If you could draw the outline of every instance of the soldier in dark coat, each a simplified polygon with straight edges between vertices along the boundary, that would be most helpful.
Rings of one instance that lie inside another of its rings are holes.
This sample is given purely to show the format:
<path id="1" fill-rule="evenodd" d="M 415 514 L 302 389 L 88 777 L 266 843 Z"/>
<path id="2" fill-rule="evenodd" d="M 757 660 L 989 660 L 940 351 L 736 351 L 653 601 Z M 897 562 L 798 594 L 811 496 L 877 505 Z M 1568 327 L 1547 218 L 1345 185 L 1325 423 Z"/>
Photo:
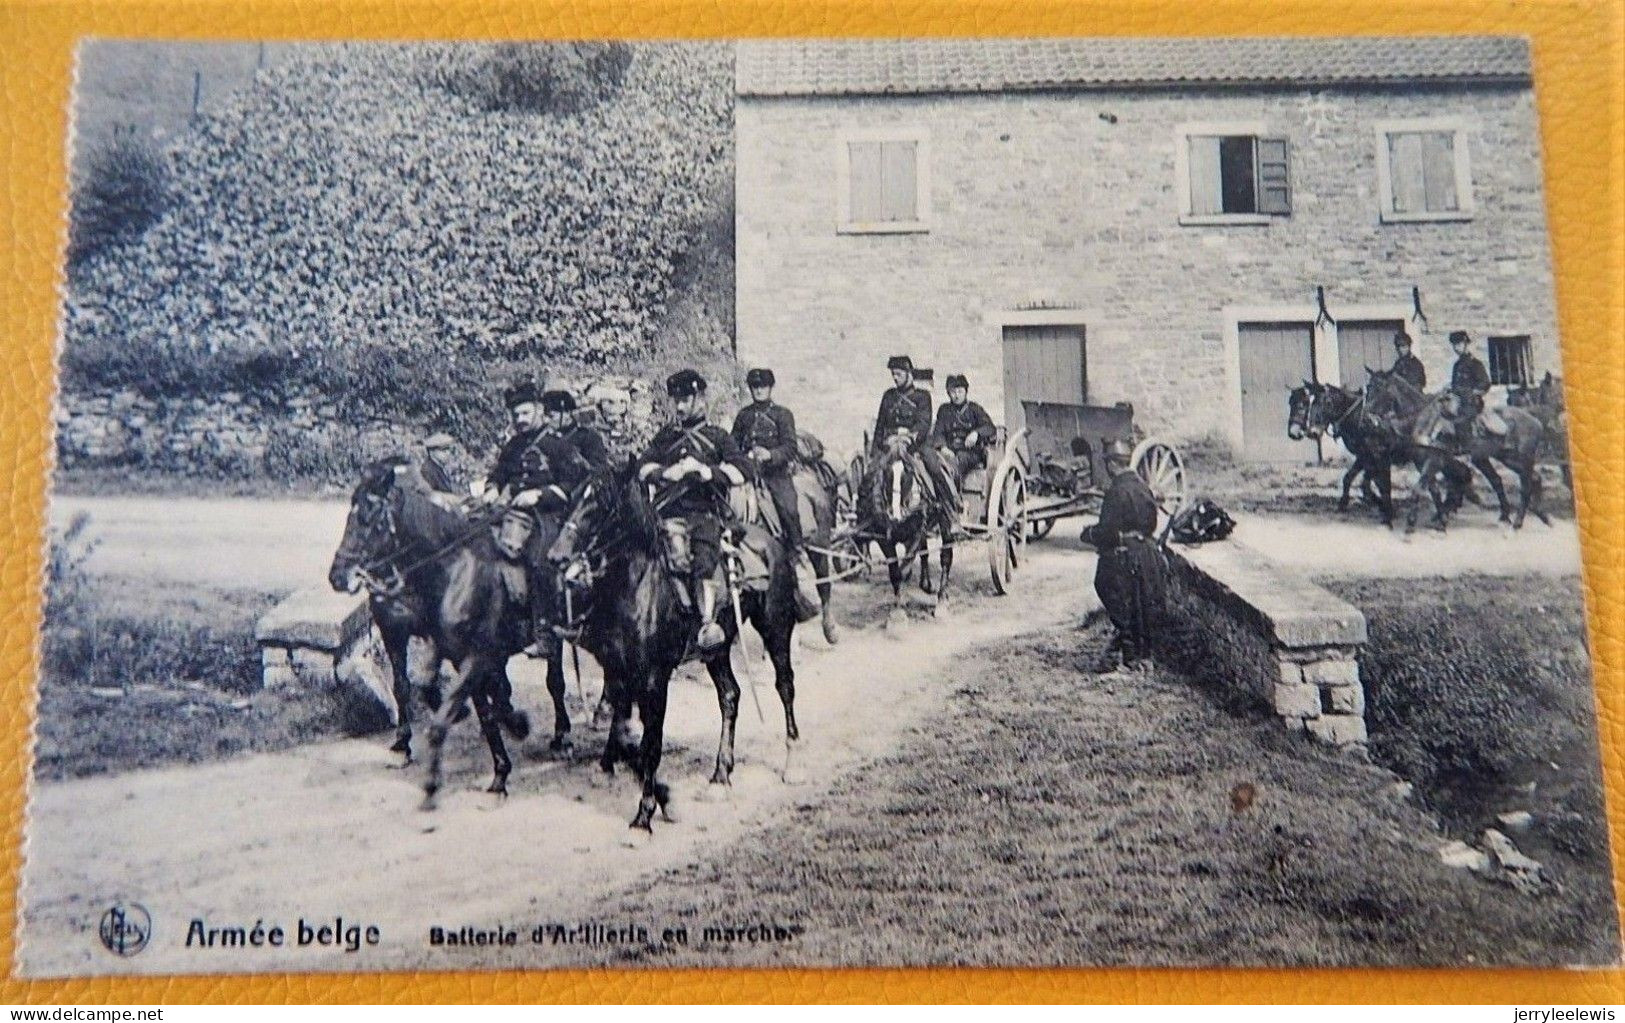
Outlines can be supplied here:
<path id="1" fill-rule="evenodd" d="M 576 467 L 590 475 L 607 467 L 611 457 L 599 431 L 577 421 L 577 404 L 573 395 L 566 391 L 548 391 L 543 396 L 544 410 L 548 417 L 547 429 L 562 437 L 574 447 L 580 457 L 582 465 Z"/>
<path id="2" fill-rule="evenodd" d="M 736 414 L 731 433 L 735 446 L 745 457 L 749 478 L 760 482 L 769 493 L 782 529 L 783 538 L 790 551 L 799 549 L 802 542 L 797 496 L 791 476 L 797 457 L 795 419 L 790 410 L 771 401 L 775 378 L 771 369 L 753 368 L 747 374 L 746 382 L 753 400 Z"/>
<path id="3" fill-rule="evenodd" d="M 631 402 L 631 393 L 618 387 L 599 385 L 592 390 L 590 397 L 595 407 L 589 421 L 582 423 L 597 431 L 611 460 L 618 465 L 642 451 L 643 446 L 630 427 L 628 418 Z M 584 422 L 579 416 L 577 422 Z"/>
<path id="4" fill-rule="evenodd" d="M 1164 610 L 1167 589 L 1165 560 L 1154 538 L 1159 507 L 1147 483 L 1128 466 L 1132 451 L 1126 439 L 1111 440 L 1105 451 L 1105 460 L 1112 477 L 1101 506 L 1098 522 L 1084 530 L 1082 538 L 1099 552 L 1094 587 L 1117 632 L 1116 643 L 1127 667 L 1151 655 L 1154 637 Z"/>
<path id="5" fill-rule="evenodd" d="M 498 531 L 497 545 L 504 555 L 525 565 L 536 642 L 529 652 L 537 655 L 550 638 L 551 592 L 545 581 L 552 577 L 545 557 L 569 508 L 570 491 L 588 476 L 587 462 L 566 438 L 545 424 L 544 397 L 535 385 L 527 382 L 511 388 L 504 394 L 516 432 L 505 442 L 487 479 L 483 497 L 487 504 L 506 506 Z"/>
<path id="6" fill-rule="evenodd" d="M 701 650 L 711 650 L 725 642 L 724 630 L 714 620 L 718 593 L 716 575 L 720 560 L 723 521 L 732 514 L 727 499 L 728 487 L 745 483 L 746 462 L 727 431 L 707 420 L 706 381 L 694 370 L 684 369 L 668 377 L 667 390 L 675 404 L 678 418 L 661 429 L 639 459 L 639 477 L 676 490 L 662 512 L 664 517 L 681 519 L 686 524 L 690 559 L 690 584 L 701 624 L 696 643 Z"/>
<path id="7" fill-rule="evenodd" d="M 1450 390 L 1457 400 L 1457 408 L 1453 420 L 1464 435 L 1469 432 L 1475 419 L 1489 434 L 1502 435 L 1508 431 L 1503 418 L 1485 405 L 1485 397 L 1492 385 L 1487 368 L 1471 351 L 1471 337 L 1465 330 L 1452 331 L 1449 337 L 1450 343 L 1457 356 L 1452 372 Z"/>
<path id="8" fill-rule="evenodd" d="M 1396 351 L 1396 358 L 1391 368 L 1391 372 L 1408 382 L 1419 391 L 1426 391 L 1426 375 L 1425 368 L 1421 362 L 1412 352 L 1412 339 L 1404 330 L 1400 330 L 1393 337 L 1392 341 Z"/>
<path id="9" fill-rule="evenodd" d="M 883 394 L 877 415 L 871 450 L 877 453 L 886 452 L 893 444 L 901 444 L 924 472 L 942 501 L 957 515 L 959 504 L 957 489 L 936 450 L 928 444 L 932 425 L 932 400 L 928 392 L 914 386 L 914 367 L 909 356 L 892 356 L 887 365 L 895 385 Z"/>
<path id="10" fill-rule="evenodd" d="M 946 387 L 950 401 L 939 408 L 930 437 L 930 447 L 946 453 L 957 470 L 959 480 L 963 481 L 967 472 L 987 467 L 987 448 L 994 438 L 996 426 L 981 405 L 968 399 L 968 380 L 964 375 L 954 374 L 947 378 Z"/>

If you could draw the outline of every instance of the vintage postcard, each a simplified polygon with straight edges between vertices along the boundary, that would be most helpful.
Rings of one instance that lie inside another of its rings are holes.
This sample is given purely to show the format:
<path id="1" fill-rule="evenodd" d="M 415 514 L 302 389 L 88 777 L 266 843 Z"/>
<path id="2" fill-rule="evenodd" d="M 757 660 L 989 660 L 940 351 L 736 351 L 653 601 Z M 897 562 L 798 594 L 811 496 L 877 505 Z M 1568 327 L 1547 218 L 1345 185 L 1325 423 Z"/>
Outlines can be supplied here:
<path id="1" fill-rule="evenodd" d="M 1418 36 L 361 43 L 82 41 L 77 54 L 44 615 L 15 965 L 22 977 L 716 966 L 1610 966 L 1620 958 L 1531 51 L 1522 37 Z"/>

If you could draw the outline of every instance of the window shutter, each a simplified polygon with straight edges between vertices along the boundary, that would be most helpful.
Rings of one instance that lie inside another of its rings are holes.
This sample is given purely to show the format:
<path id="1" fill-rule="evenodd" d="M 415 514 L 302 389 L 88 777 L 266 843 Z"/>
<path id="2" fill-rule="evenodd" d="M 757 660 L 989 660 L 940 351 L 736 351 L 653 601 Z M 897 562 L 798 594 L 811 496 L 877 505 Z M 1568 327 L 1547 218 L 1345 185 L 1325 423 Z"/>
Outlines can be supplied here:
<path id="1" fill-rule="evenodd" d="M 917 205 L 917 144 L 911 141 L 885 142 L 882 153 L 882 182 L 881 197 L 882 219 L 891 222 L 912 222 L 921 218 Z"/>
<path id="2" fill-rule="evenodd" d="M 1257 143 L 1257 193 L 1258 213 L 1285 215 L 1291 212 L 1290 162 L 1288 141 L 1284 138 L 1258 138 Z"/>
<path id="3" fill-rule="evenodd" d="M 1192 136 L 1188 138 L 1190 215 L 1211 215 L 1223 212 L 1223 199 L 1220 166 L 1220 138 L 1212 136 Z"/>
<path id="4" fill-rule="evenodd" d="M 855 223 L 870 223 L 882 219 L 882 148 L 879 142 L 854 142 L 849 144 L 849 220 Z"/>
<path id="5" fill-rule="evenodd" d="M 1422 136 L 1423 192 L 1426 211 L 1431 212 L 1455 211 L 1459 208 L 1456 183 L 1455 136 L 1450 132 L 1431 132 Z"/>

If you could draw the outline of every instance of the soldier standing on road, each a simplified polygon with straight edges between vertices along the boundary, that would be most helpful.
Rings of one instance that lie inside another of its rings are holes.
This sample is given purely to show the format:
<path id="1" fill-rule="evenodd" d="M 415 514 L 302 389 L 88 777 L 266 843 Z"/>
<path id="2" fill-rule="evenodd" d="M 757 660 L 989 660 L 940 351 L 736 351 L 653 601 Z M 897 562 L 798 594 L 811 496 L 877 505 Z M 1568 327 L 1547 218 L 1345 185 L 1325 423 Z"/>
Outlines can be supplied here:
<path id="1" fill-rule="evenodd" d="M 1154 537 L 1159 510 L 1154 496 L 1146 482 L 1130 468 L 1132 449 L 1125 439 L 1110 440 L 1103 455 L 1112 479 L 1103 500 L 1098 522 L 1084 530 L 1082 539 L 1099 551 L 1094 587 L 1117 631 L 1114 644 L 1127 668 L 1152 655 L 1154 637 L 1163 616 L 1166 599 L 1166 563 Z"/>

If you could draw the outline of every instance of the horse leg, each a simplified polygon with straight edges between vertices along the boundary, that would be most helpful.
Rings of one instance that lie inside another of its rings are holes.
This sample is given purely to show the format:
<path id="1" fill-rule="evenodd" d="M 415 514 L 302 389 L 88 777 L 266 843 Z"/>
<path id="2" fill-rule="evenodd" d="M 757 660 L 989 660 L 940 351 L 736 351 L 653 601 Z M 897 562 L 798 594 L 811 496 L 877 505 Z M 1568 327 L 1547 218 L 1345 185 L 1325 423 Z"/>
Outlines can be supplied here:
<path id="1" fill-rule="evenodd" d="M 603 774 L 613 776 L 617 761 L 635 765 L 630 735 L 631 695 L 621 686 L 610 687 L 608 678 L 606 674 L 606 691 L 611 702 L 612 714 L 604 749 L 599 762 L 599 766 Z"/>
<path id="2" fill-rule="evenodd" d="M 488 693 L 480 691 L 473 698 L 473 705 L 493 760 L 494 777 L 486 791 L 504 797 L 508 794 L 506 782 L 511 770 L 511 763 L 506 750 L 499 716 Z"/>
<path id="3" fill-rule="evenodd" d="M 647 832 L 651 831 L 654 812 L 658 809 L 669 819 L 670 789 L 656 779 L 663 750 L 663 728 L 670 673 L 669 669 L 657 669 L 657 674 L 664 676 L 651 679 L 649 684 L 639 696 L 638 704 L 643 724 L 643 734 L 638 753 L 638 772 L 642 781 L 642 792 L 637 813 L 630 826 Z"/>
<path id="4" fill-rule="evenodd" d="M 886 558 L 889 577 L 894 596 L 893 606 L 888 615 L 887 628 L 900 627 L 906 623 L 906 616 L 901 595 L 904 571 L 900 545 L 889 540 L 881 545 L 882 556 Z"/>
<path id="5" fill-rule="evenodd" d="M 481 670 L 478 655 L 470 654 L 458 663 L 456 684 L 446 700 L 436 712 L 428 728 L 429 756 L 424 786 L 425 796 L 420 808 L 429 811 L 435 809 L 437 794 L 443 783 L 443 747 L 452 721 L 468 699 L 470 691 Z"/>
<path id="6" fill-rule="evenodd" d="M 1436 472 L 1436 458 L 1430 455 L 1425 457 L 1407 510 L 1405 532 L 1408 536 L 1414 532 L 1422 501 L 1428 496 L 1433 485 L 1433 477 Z"/>
<path id="7" fill-rule="evenodd" d="M 409 627 L 391 621 L 387 626 L 380 622 L 380 631 L 386 656 L 389 662 L 392 682 L 392 690 L 397 712 L 395 740 L 389 751 L 404 755 L 404 764 L 411 764 L 411 745 L 413 709 L 413 690 L 408 673 L 408 659 Z"/>
<path id="8" fill-rule="evenodd" d="M 565 704 L 566 688 L 562 640 L 555 638 L 550 643 L 547 652 L 546 686 L 552 701 L 555 714 L 554 735 L 549 745 L 550 751 L 559 752 L 568 749 L 570 745 L 571 721 Z"/>
<path id="9" fill-rule="evenodd" d="M 933 614 L 940 615 L 947 610 L 948 596 L 948 586 L 954 559 L 954 550 L 952 544 L 950 527 L 944 524 L 942 531 L 942 543 L 939 561 L 940 569 L 937 604 Z"/>
<path id="10" fill-rule="evenodd" d="M 1502 479 L 1488 457 L 1479 455 L 1470 457 L 1471 463 L 1489 483 L 1497 499 L 1499 510 L 1498 522 L 1508 523 L 1512 521 L 1512 509 Z"/>
<path id="11" fill-rule="evenodd" d="M 715 785 L 731 784 L 731 774 L 734 767 L 735 730 L 741 690 L 731 665 L 731 656 L 720 656 L 705 663 L 716 690 L 721 719 L 721 727 L 713 774 L 709 783 Z"/>
<path id="12" fill-rule="evenodd" d="M 1383 463 L 1377 471 L 1377 487 L 1379 495 L 1378 507 L 1382 523 L 1391 530 L 1395 519 L 1395 510 L 1392 492 L 1392 468 L 1391 463 Z"/>
<path id="13" fill-rule="evenodd" d="M 791 653 L 791 640 L 794 624 L 793 617 L 781 614 L 765 620 L 766 629 L 761 630 L 765 647 L 774 669 L 776 690 L 783 706 L 785 718 L 785 758 L 781 779 L 788 784 L 797 784 L 801 779 L 795 768 L 795 752 L 800 736 L 795 714 L 795 678 Z"/>
<path id="14" fill-rule="evenodd" d="M 1511 465 L 1519 478 L 1520 488 L 1520 504 L 1513 521 L 1513 529 L 1521 529 L 1528 513 L 1532 507 L 1539 519 L 1549 526 L 1550 522 L 1540 507 L 1540 498 L 1543 485 L 1538 469 L 1533 460 L 1516 462 Z"/>
<path id="15" fill-rule="evenodd" d="M 919 578 L 921 591 L 929 595 L 937 592 L 932 582 L 930 556 L 928 548 L 923 548 L 919 555 Z"/>
<path id="16" fill-rule="evenodd" d="M 1342 478 L 1341 485 L 1341 495 L 1337 505 L 1337 510 L 1344 513 L 1347 509 L 1350 501 L 1351 488 L 1354 478 L 1363 471 L 1363 462 L 1357 458 L 1353 465 L 1348 469 Z M 1363 484 L 1364 489 L 1369 490 L 1370 483 L 1368 475 Z"/>
<path id="17" fill-rule="evenodd" d="M 822 631 L 826 642 L 832 646 L 837 644 L 839 638 L 837 624 L 833 618 L 832 607 L 833 581 L 829 578 L 833 574 L 831 559 L 826 555 L 813 555 L 812 561 L 820 581 L 816 587 L 820 603 L 820 618 Z"/>

